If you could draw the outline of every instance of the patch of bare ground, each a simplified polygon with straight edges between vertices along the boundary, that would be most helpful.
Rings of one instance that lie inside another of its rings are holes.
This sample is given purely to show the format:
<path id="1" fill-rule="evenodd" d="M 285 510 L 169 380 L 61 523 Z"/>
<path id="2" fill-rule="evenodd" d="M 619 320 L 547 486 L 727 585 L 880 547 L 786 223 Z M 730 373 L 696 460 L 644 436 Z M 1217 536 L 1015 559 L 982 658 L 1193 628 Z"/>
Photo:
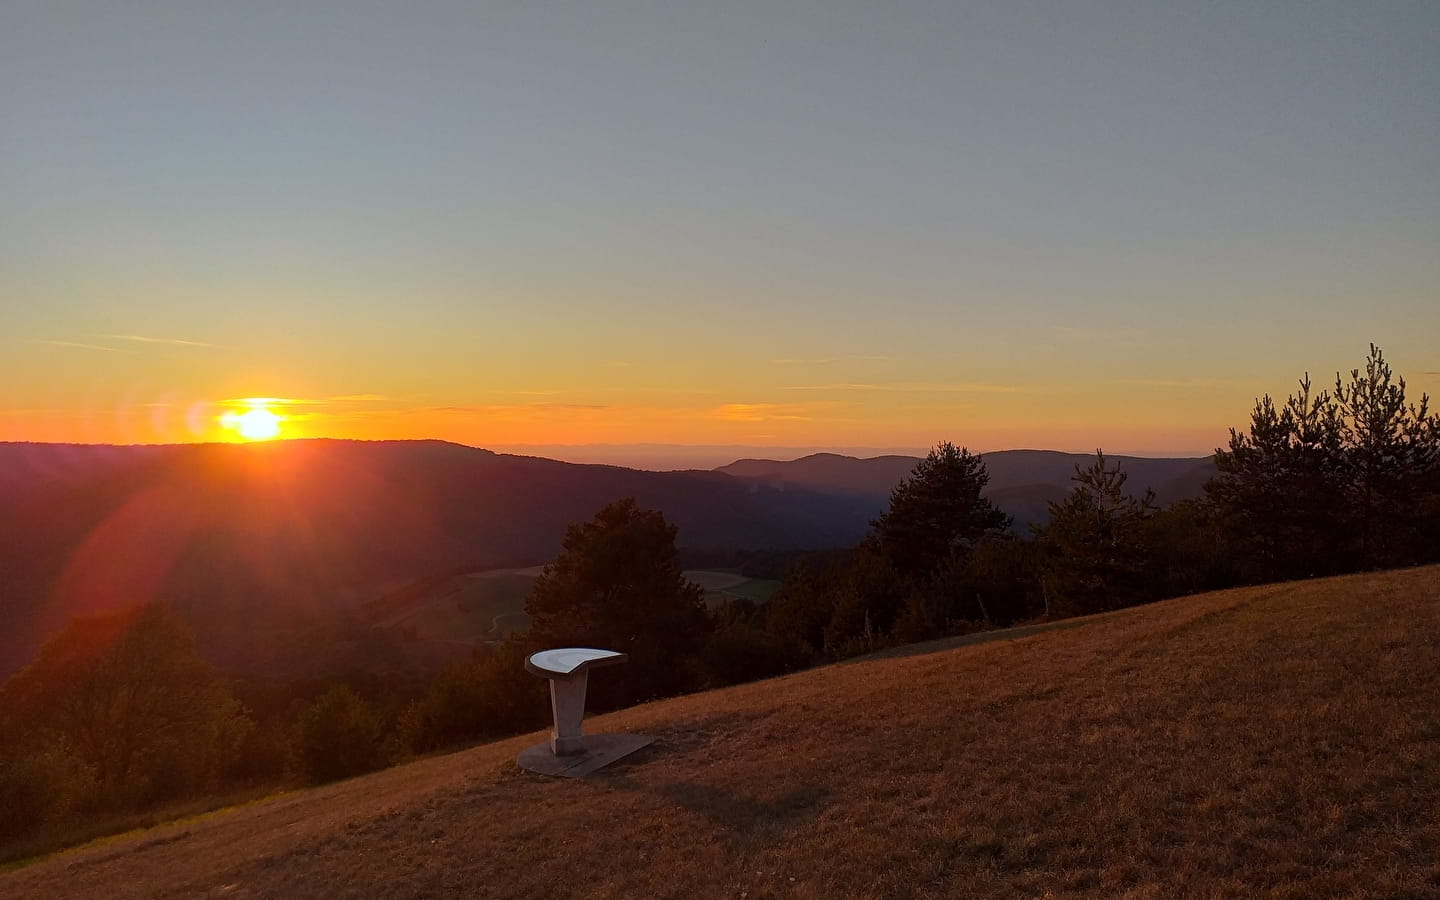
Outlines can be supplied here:
<path id="1" fill-rule="evenodd" d="M 1201 594 L 1024 636 L 848 665 L 643 706 L 592 720 L 590 731 L 647 731 L 660 741 L 628 762 L 579 782 L 521 774 L 513 757 L 540 735 L 502 742 L 70 852 L 0 876 L 0 894 L 9 897 L 800 897 L 870 897 L 1387 898 L 1440 896 L 1440 569 L 1429 568 Z"/>

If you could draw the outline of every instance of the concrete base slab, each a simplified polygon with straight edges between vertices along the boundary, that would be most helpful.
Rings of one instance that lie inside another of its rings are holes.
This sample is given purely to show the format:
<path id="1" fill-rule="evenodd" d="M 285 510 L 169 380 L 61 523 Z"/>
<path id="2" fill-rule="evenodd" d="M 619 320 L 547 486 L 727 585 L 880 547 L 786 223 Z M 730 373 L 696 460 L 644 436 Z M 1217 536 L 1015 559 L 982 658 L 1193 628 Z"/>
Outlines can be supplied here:
<path id="1" fill-rule="evenodd" d="M 517 761 L 522 768 L 538 774 L 563 777 L 581 777 L 592 773 L 653 743 L 656 738 L 645 735 L 620 734 L 583 735 L 584 752 L 575 755 L 557 756 L 551 750 L 550 741 L 535 745 L 521 752 Z"/>

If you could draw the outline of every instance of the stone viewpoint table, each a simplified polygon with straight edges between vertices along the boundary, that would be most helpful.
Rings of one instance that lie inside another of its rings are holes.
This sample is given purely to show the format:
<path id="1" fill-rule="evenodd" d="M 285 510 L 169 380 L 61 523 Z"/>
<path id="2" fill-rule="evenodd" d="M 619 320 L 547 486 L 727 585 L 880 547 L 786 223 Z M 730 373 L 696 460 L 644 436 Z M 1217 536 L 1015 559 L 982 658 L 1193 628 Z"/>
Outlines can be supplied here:
<path id="1" fill-rule="evenodd" d="M 551 740 L 528 748 L 520 754 L 517 761 L 522 768 L 540 774 L 569 777 L 587 775 L 652 743 L 655 739 L 651 736 L 618 734 L 583 735 L 582 728 L 589 669 L 626 662 L 624 653 L 592 648 L 559 648 L 536 652 L 525 661 L 525 668 L 531 673 L 549 680 L 554 725 Z"/>

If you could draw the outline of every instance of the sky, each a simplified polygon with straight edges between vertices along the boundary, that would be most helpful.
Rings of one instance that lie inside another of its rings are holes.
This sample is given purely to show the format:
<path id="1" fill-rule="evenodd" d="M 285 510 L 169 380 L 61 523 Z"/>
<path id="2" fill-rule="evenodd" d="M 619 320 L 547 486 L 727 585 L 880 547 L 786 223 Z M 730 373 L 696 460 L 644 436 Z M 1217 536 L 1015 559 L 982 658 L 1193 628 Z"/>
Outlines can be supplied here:
<path id="1" fill-rule="evenodd" d="M 711 2 L 103 2 L 0 0 L 0 440 L 151 443 L 239 438 L 224 426 L 265 398 L 285 437 L 437 438 L 486 447 L 626 460 L 626 445 L 919 451 L 944 439 L 979 450 L 1031 447 L 1156 455 L 1207 455 L 1245 422 L 1257 395 L 1286 395 L 1307 370 L 1322 384 L 1360 364 L 1374 341 L 1414 391 L 1440 392 L 1440 10 L 1436 2 Z"/>

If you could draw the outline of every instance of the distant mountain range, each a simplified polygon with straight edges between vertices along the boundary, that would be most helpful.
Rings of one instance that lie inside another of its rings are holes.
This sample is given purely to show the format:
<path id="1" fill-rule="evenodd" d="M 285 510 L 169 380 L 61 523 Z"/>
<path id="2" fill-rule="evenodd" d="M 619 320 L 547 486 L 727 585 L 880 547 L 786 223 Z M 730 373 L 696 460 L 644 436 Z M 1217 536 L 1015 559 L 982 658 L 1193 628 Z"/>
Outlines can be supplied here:
<path id="1" fill-rule="evenodd" d="M 886 507 L 891 489 L 912 472 L 920 457 L 891 455 L 862 459 L 828 453 L 819 453 L 791 461 L 743 459 L 715 470 L 770 488 L 813 490 L 862 498 L 878 512 Z M 1095 456 L 1044 450 L 1006 450 L 982 454 L 990 480 L 985 495 L 1014 519 L 1017 529 L 1048 520 L 1048 503 L 1062 499 L 1074 488 L 1071 479 L 1078 467 L 1090 466 Z M 1107 456 L 1107 462 L 1118 462 L 1128 475 L 1127 487 L 1136 497 L 1151 487 L 1162 505 L 1198 495 L 1215 471 L 1211 458 L 1157 458 Z"/>
<path id="2" fill-rule="evenodd" d="M 150 600 L 170 601 L 191 620 L 205 654 L 228 671 L 275 672 L 325 664 L 296 634 L 325 633 L 340 657 L 375 656 L 363 623 L 351 614 L 363 604 L 435 573 L 541 563 L 554 557 L 568 523 L 588 520 L 603 504 L 632 495 L 643 507 L 660 509 L 678 528 L 680 545 L 701 548 L 825 548 L 856 543 L 916 458 L 892 456 L 864 460 L 823 453 L 790 462 L 741 460 L 714 471 L 655 472 L 510 455 L 436 441 L 371 442 L 308 440 L 245 445 L 105 446 L 0 443 L 0 678 L 20 667 L 69 617 Z M 1080 455 L 1033 450 L 985 454 L 992 478 L 990 495 L 1022 524 L 1043 515 L 1045 500 L 1063 496 Z M 1165 501 L 1195 494 L 1210 470 L 1208 460 L 1121 459 L 1138 488 L 1152 483 Z"/>

